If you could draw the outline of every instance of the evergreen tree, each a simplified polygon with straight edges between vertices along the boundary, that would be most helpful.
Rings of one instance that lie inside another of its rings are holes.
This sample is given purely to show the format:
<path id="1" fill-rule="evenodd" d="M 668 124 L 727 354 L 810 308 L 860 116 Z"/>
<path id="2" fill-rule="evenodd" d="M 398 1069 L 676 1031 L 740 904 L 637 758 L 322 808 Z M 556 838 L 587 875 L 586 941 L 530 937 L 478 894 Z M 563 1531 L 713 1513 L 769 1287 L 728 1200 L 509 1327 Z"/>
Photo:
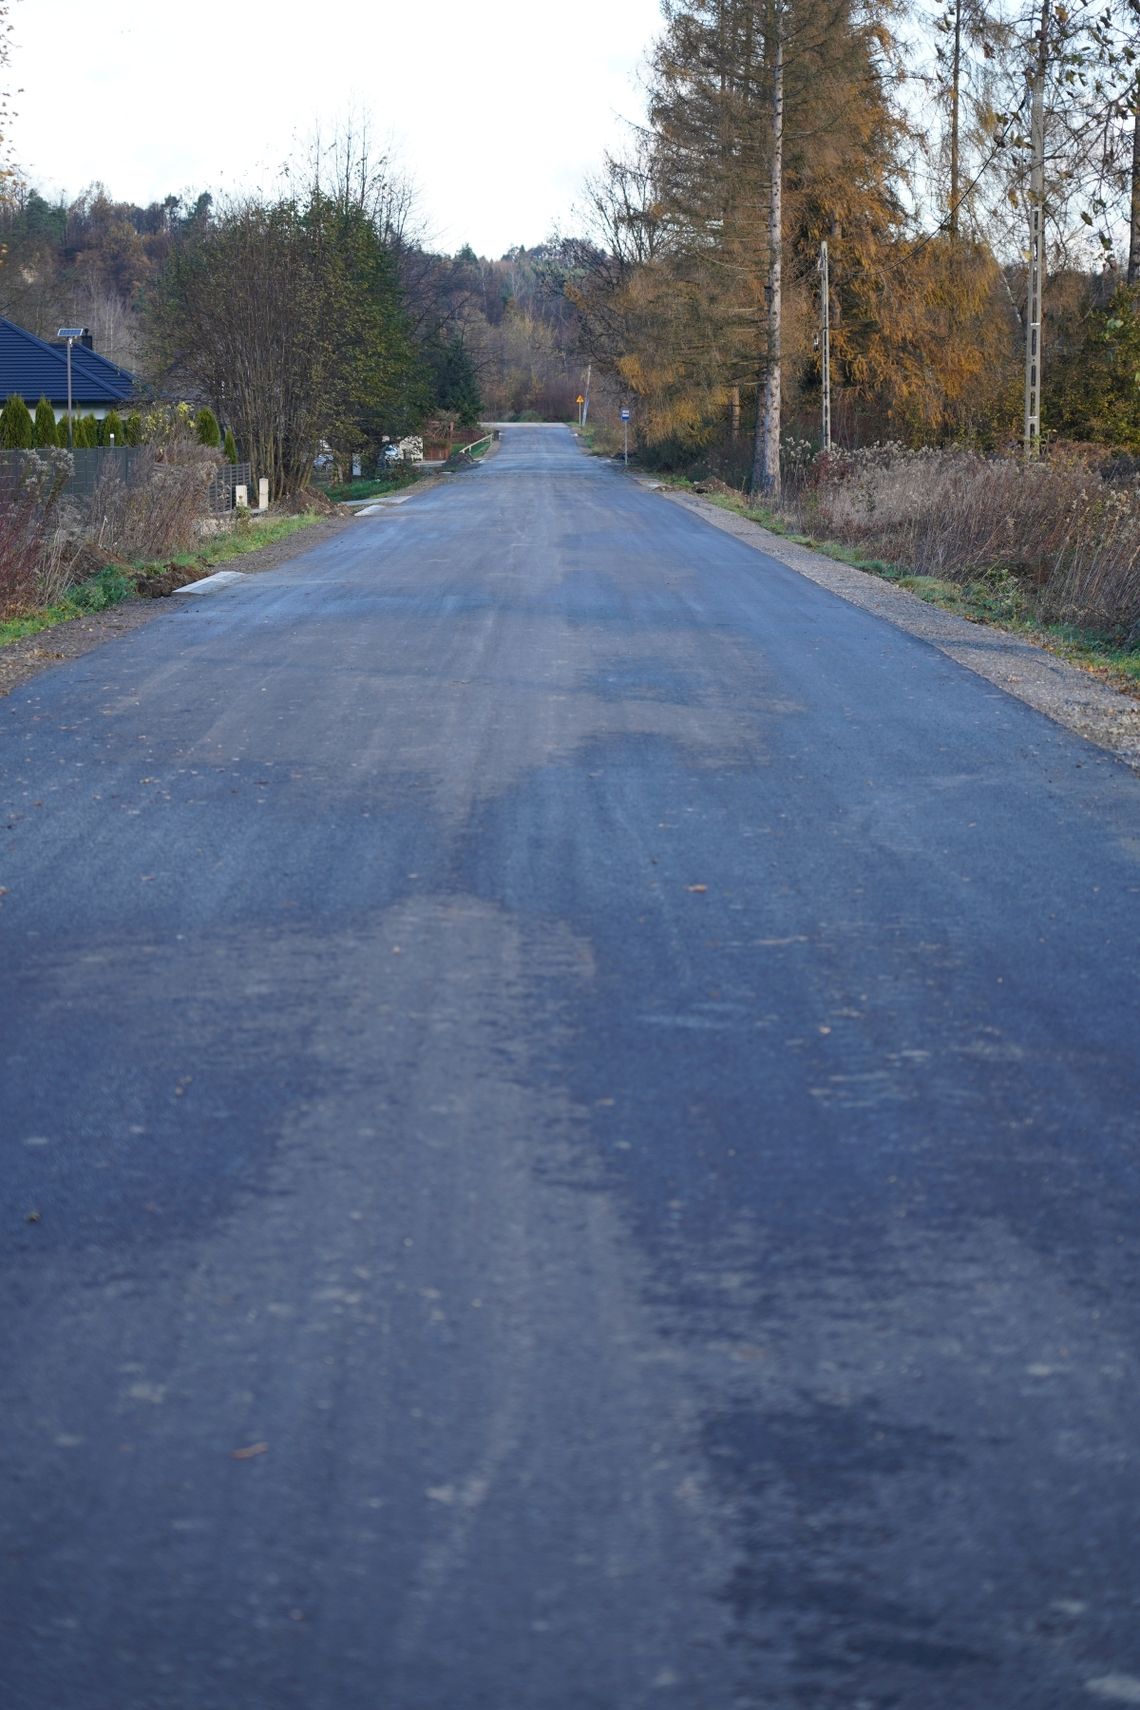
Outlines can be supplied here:
<path id="1" fill-rule="evenodd" d="M 124 426 L 124 443 L 130 446 L 137 446 L 142 443 L 143 431 L 142 416 L 137 412 L 132 412 L 127 416 Z"/>
<path id="2" fill-rule="evenodd" d="M 41 397 L 36 408 L 33 427 L 34 435 L 34 443 L 37 448 L 57 447 L 61 443 L 60 428 L 64 429 L 62 443 L 66 445 L 66 433 L 65 424 L 57 424 L 54 410 L 47 398 Z"/>
<path id="3" fill-rule="evenodd" d="M 88 449 L 98 447 L 98 422 L 91 412 L 75 418 L 73 441 L 76 448 Z"/>
<path id="4" fill-rule="evenodd" d="M 225 462 L 232 466 L 238 464 L 239 460 L 238 449 L 232 429 L 227 426 L 223 443 L 223 454 Z"/>
<path id="5" fill-rule="evenodd" d="M 483 406 L 475 370 L 461 335 L 455 335 L 444 344 L 437 345 L 428 355 L 433 374 L 435 407 L 442 413 L 455 416 L 459 424 L 466 427 L 478 424 Z"/>
<path id="6" fill-rule="evenodd" d="M 195 427 L 198 443 L 209 448 L 220 448 L 222 444 L 222 434 L 215 414 L 207 405 L 198 410 Z"/>
<path id="7" fill-rule="evenodd" d="M 6 449 L 32 449 L 35 443 L 34 423 L 24 398 L 16 393 L 8 397 L 0 413 L 0 446 Z"/>
<path id="8" fill-rule="evenodd" d="M 99 427 L 99 444 L 106 446 L 121 446 L 125 443 L 123 422 L 117 413 L 113 409 L 103 419 Z"/>

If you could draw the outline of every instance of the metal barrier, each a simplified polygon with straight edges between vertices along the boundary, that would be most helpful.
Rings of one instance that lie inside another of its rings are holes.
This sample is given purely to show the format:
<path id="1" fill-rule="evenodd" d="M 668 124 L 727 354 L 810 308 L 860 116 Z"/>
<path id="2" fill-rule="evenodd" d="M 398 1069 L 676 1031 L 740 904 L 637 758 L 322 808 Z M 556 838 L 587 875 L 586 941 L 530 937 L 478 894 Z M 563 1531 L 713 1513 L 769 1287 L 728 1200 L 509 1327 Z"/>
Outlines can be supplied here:
<path id="1" fill-rule="evenodd" d="M 212 515 L 225 514 L 235 509 L 235 493 L 238 486 L 244 485 L 247 493 L 247 502 L 251 507 L 256 503 L 251 472 L 251 466 L 248 462 L 221 466 L 215 473 L 207 490 L 209 510 Z"/>

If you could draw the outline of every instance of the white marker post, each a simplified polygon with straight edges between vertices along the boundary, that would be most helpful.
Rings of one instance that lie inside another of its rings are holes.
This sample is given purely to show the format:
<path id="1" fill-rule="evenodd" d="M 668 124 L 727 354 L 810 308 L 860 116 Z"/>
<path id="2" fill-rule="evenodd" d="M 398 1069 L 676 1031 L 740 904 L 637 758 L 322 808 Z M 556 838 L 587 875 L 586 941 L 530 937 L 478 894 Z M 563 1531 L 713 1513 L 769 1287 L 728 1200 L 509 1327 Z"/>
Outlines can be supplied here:
<path id="1" fill-rule="evenodd" d="M 620 413 L 623 426 L 624 443 L 623 448 L 623 458 L 625 467 L 628 467 L 628 426 L 631 413 L 629 409 L 623 408 Z"/>

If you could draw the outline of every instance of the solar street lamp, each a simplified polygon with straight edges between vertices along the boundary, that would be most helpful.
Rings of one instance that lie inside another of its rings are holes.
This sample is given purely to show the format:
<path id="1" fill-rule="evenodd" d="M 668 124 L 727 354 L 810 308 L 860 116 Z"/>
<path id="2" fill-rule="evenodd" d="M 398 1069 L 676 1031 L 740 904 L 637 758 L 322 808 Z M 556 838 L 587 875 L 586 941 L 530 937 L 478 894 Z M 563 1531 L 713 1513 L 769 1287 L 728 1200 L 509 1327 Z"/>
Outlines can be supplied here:
<path id="1" fill-rule="evenodd" d="M 73 450 L 72 376 L 72 347 L 75 339 L 83 336 L 85 328 L 64 327 L 57 330 L 57 338 L 66 339 L 67 349 L 67 408 L 68 430 L 68 448 Z"/>

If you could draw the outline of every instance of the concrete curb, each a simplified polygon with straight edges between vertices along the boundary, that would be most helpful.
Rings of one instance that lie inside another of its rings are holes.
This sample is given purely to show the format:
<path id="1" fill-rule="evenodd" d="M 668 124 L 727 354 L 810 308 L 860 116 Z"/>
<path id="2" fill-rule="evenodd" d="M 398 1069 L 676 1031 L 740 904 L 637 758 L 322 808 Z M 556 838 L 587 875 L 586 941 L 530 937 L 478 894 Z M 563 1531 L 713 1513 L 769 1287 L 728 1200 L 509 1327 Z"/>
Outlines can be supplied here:
<path id="1" fill-rule="evenodd" d="M 186 595 L 217 591 L 224 586 L 247 579 L 244 573 L 231 570 L 222 570 L 171 591 L 176 595 Z"/>

